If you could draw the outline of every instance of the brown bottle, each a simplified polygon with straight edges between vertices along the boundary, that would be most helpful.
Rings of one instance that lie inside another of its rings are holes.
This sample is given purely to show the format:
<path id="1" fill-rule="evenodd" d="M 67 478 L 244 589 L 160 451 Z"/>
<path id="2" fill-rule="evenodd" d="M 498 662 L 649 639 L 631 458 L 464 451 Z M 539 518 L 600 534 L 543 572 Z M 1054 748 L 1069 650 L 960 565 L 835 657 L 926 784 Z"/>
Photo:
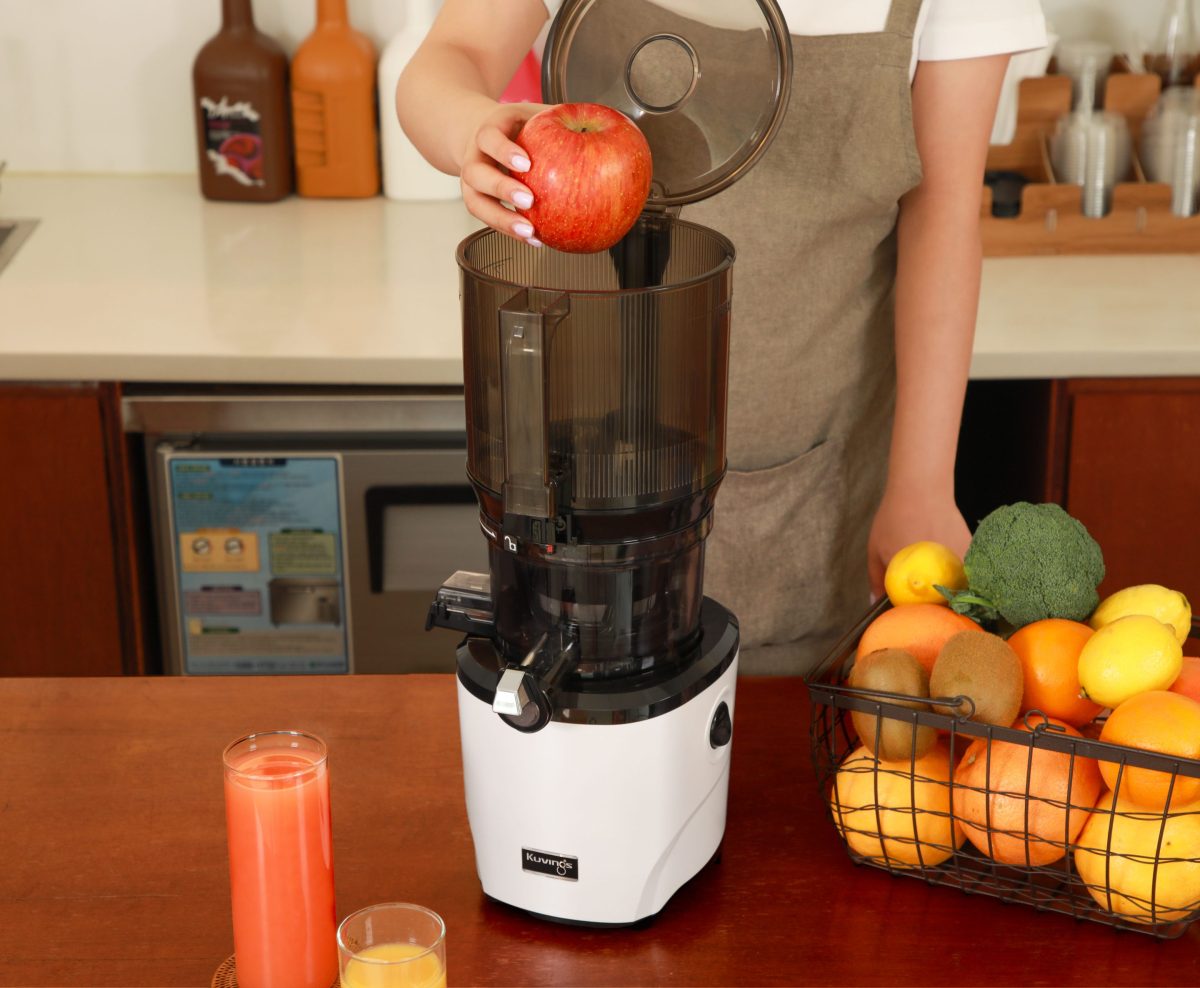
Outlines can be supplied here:
<path id="1" fill-rule="evenodd" d="M 279 44 L 255 28 L 249 0 L 222 0 L 222 29 L 201 48 L 192 67 L 201 189 L 208 199 L 268 202 L 282 199 L 292 191 L 292 165 L 290 151 L 290 122 L 287 104 L 287 58 Z"/>
<path id="2" fill-rule="evenodd" d="M 332 197 L 368 197 L 378 194 L 380 182 L 376 122 L 375 49 L 368 38 L 348 25 L 345 0 L 317 0 L 317 27 L 298 49 L 293 59 L 291 78 L 295 157 L 298 191 L 303 196 Z"/>

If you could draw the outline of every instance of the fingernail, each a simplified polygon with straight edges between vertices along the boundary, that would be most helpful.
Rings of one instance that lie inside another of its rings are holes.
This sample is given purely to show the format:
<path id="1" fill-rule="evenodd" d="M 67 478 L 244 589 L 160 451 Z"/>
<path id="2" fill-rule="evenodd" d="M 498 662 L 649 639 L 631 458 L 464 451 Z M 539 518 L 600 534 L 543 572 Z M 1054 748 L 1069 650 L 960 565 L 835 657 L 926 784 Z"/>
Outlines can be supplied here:
<path id="1" fill-rule="evenodd" d="M 533 203 L 533 197 L 531 193 L 521 190 L 517 190 L 512 193 L 511 199 L 515 206 L 522 209 L 527 209 L 531 207 Z"/>
<path id="2" fill-rule="evenodd" d="M 526 222 L 518 222 L 513 225 L 513 232 L 519 237 L 523 239 L 529 239 L 533 237 L 534 231 L 532 225 Z"/>
<path id="3" fill-rule="evenodd" d="M 511 160 L 511 166 L 513 170 L 520 172 L 524 172 L 529 170 L 531 166 L 530 160 L 524 156 L 518 155 L 514 155 Z"/>
<path id="4" fill-rule="evenodd" d="M 543 246 L 543 243 L 539 240 L 533 237 L 526 238 L 526 243 L 536 248 L 539 248 Z"/>

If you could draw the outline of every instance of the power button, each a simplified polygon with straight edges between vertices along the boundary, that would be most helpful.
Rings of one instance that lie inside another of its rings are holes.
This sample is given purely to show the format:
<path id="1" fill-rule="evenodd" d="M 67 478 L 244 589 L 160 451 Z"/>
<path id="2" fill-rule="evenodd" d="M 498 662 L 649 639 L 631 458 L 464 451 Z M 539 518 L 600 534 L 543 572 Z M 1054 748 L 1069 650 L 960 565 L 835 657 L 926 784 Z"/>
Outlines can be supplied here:
<path id="1" fill-rule="evenodd" d="M 728 706 L 723 700 L 718 706 L 715 712 L 710 726 L 709 739 L 710 746 L 715 750 L 730 744 L 732 733 L 732 723 Z"/>

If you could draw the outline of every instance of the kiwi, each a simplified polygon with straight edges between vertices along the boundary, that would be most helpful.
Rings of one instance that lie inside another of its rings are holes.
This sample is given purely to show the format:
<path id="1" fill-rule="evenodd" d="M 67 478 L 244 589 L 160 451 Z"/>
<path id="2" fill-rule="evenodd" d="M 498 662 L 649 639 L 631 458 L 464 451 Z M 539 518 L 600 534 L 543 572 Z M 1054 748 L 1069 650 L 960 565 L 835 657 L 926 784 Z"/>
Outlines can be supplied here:
<path id="1" fill-rule="evenodd" d="M 986 632 L 963 631 L 947 640 L 936 658 L 930 678 L 930 693 L 936 697 L 970 696 L 975 708 L 971 720 L 982 723 L 1007 727 L 1012 725 L 1020 709 L 1023 692 L 1023 674 L 1021 661 L 1011 647 L 1000 637 Z M 966 702 L 955 705 L 934 705 L 935 711 L 954 717 L 964 716 L 972 709 Z"/>
<path id="2" fill-rule="evenodd" d="M 902 694 L 913 697 L 929 697 L 929 677 L 923 666 L 906 650 L 890 648 L 872 652 L 858 659 L 851 671 L 848 685 L 852 688 Z M 891 761 L 922 757 L 936 742 L 936 729 L 883 714 L 851 711 L 852 722 L 861 741 L 878 758 Z M 918 710 L 929 710 L 928 705 L 919 702 L 892 700 L 895 705 Z"/>

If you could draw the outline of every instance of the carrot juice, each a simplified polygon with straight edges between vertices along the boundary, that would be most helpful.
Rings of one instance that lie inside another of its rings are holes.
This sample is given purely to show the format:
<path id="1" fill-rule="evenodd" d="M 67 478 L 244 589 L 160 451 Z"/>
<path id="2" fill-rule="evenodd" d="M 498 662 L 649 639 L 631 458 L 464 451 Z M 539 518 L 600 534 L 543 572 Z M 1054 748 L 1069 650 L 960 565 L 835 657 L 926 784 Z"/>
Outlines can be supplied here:
<path id="1" fill-rule="evenodd" d="M 329 988 L 338 975 L 330 803 L 325 744 L 317 738 L 292 731 L 250 735 L 230 745 L 224 753 L 226 811 L 230 866 L 235 953 L 239 988 Z"/>

